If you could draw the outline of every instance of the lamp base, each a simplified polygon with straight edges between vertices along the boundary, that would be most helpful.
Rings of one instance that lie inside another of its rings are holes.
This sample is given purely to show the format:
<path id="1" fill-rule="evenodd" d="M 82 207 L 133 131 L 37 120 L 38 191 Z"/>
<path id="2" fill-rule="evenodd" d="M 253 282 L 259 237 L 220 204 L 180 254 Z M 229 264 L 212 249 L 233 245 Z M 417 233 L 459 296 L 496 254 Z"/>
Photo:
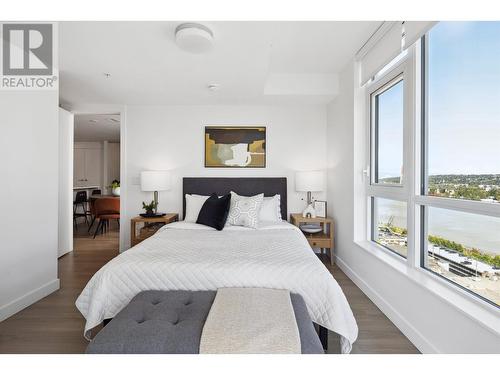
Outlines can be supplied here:
<path id="1" fill-rule="evenodd" d="M 310 203 L 305 209 L 302 214 L 303 217 L 306 218 L 316 218 L 316 211 L 314 208 L 312 203 Z"/>

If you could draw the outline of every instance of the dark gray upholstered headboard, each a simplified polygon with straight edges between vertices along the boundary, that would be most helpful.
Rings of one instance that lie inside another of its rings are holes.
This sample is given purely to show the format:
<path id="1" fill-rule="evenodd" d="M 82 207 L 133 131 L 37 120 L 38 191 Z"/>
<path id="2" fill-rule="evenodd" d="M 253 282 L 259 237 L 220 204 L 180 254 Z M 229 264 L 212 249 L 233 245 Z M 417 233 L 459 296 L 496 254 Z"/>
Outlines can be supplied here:
<path id="1" fill-rule="evenodd" d="M 283 177 L 276 178 L 272 177 L 261 177 L 222 178 L 202 177 L 183 177 L 183 218 L 185 215 L 186 207 L 185 194 L 209 195 L 215 192 L 219 195 L 224 195 L 232 191 L 240 195 L 246 196 L 250 196 L 262 193 L 266 196 L 273 196 L 280 193 L 281 210 L 282 218 L 287 221 L 287 179 Z"/>

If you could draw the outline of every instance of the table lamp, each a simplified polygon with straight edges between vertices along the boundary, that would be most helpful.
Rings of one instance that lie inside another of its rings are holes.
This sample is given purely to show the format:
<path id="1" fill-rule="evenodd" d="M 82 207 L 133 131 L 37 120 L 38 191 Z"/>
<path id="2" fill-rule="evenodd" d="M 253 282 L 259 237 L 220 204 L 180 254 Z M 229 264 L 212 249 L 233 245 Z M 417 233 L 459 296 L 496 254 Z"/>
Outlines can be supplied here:
<path id="1" fill-rule="evenodd" d="M 325 180 L 325 175 L 324 171 L 297 171 L 295 175 L 295 190 L 299 192 L 307 192 L 307 206 L 303 213 L 303 217 L 310 217 L 315 218 L 316 214 L 315 210 L 313 206 L 312 197 L 312 192 L 318 192 L 324 190 Z"/>
<path id="2" fill-rule="evenodd" d="M 141 190 L 144 191 L 154 192 L 154 199 L 155 207 L 154 216 L 162 216 L 166 214 L 157 213 L 158 202 L 159 204 L 159 191 L 165 191 L 170 190 L 170 173 L 167 171 L 142 171 L 140 175 Z"/>

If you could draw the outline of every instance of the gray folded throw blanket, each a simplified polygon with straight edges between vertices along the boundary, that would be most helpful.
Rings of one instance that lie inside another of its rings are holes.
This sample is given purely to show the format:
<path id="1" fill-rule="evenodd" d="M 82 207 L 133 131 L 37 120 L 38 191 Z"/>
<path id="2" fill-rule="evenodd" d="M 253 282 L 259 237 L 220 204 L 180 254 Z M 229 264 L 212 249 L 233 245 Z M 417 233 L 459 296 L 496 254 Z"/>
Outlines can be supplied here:
<path id="1" fill-rule="evenodd" d="M 301 348 L 300 337 L 289 291 L 285 290 L 258 288 L 222 288 L 217 290 L 216 296 L 203 328 L 200 345 L 200 354 L 301 354 Z"/>

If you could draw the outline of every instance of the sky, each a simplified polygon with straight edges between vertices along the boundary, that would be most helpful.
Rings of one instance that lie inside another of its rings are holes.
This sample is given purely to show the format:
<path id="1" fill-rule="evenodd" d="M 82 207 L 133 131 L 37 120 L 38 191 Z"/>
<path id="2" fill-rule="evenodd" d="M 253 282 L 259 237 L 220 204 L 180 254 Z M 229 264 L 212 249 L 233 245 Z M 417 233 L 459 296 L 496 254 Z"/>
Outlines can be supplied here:
<path id="1" fill-rule="evenodd" d="M 440 22 L 429 32 L 428 45 L 429 56 L 428 88 L 429 96 L 428 104 L 429 126 L 429 174 L 479 174 L 500 173 L 500 22 Z M 402 117 L 397 91 L 383 93 L 387 98 L 387 108 L 392 101 L 394 107 L 380 111 L 380 128 L 387 138 L 385 148 L 381 140 L 379 157 L 380 161 L 379 173 L 380 177 L 396 176 L 400 174 L 402 155 Z"/>
<path id="2" fill-rule="evenodd" d="M 378 177 L 380 178 L 400 176 L 403 162 L 403 80 L 378 96 L 378 113 L 379 119 L 378 130 L 379 134 L 378 141 Z"/>

